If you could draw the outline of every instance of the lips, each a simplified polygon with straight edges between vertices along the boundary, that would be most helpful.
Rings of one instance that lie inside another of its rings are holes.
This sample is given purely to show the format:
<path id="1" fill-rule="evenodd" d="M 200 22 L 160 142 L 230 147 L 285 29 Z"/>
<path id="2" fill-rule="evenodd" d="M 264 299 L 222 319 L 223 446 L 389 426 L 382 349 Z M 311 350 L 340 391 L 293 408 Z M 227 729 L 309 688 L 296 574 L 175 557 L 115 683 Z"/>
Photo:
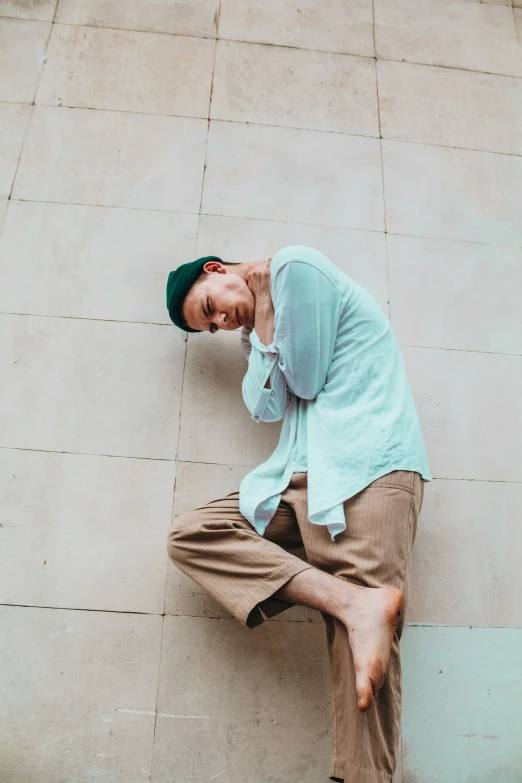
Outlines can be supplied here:
<path id="1" fill-rule="evenodd" d="M 236 323 L 238 327 L 242 326 L 242 323 L 240 318 L 239 315 L 237 308 L 236 309 Z"/>

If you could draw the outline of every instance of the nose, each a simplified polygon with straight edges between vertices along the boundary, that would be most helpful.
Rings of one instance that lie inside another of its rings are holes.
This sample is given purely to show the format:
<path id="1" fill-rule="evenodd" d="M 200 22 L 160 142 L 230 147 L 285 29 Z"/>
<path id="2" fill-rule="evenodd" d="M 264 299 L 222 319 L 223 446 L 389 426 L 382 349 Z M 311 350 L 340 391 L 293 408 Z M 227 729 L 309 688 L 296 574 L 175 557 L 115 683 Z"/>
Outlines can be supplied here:
<path id="1" fill-rule="evenodd" d="M 223 330 L 229 330 L 233 328 L 230 323 L 229 319 L 226 313 L 222 312 L 219 316 L 219 318 L 217 322 L 218 327 Z"/>

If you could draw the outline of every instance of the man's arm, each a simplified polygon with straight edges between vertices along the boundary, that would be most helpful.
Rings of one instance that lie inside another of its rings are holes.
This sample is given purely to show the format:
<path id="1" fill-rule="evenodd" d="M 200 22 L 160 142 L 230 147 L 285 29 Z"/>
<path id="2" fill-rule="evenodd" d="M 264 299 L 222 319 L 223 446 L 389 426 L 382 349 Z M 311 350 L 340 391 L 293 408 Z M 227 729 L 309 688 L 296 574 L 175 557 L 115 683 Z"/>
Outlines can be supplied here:
<path id="1" fill-rule="evenodd" d="M 277 294 L 277 310 L 275 314 L 275 330 L 272 348 L 279 354 L 278 365 L 284 375 L 288 389 L 300 398 L 311 400 L 315 398 L 325 385 L 333 354 L 337 333 L 341 303 L 341 293 L 322 271 L 312 264 L 295 258 L 288 261 L 274 271 L 273 289 Z"/>
<path id="2" fill-rule="evenodd" d="M 264 352 L 263 347 L 254 332 L 250 338 L 253 344 L 249 359 L 249 365 L 242 384 L 243 399 L 255 422 L 273 422 L 281 420 L 284 415 L 288 398 L 288 392 L 283 374 L 277 364 L 278 358 L 277 354 Z"/>
<path id="3" fill-rule="evenodd" d="M 260 342 L 264 346 L 268 346 L 272 343 L 274 335 L 274 310 L 271 293 L 271 267 L 270 269 L 271 258 L 267 261 L 257 264 L 250 273 L 248 279 L 248 285 L 255 297 L 255 313 L 254 326 L 255 332 Z M 266 382 L 265 388 L 270 388 L 270 377 Z"/>
<path id="4" fill-rule="evenodd" d="M 247 335 L 243 328 L 242 335 L 243 350 L 247 353 L 245 342 L 249 342 L 248 358 L 249 367 L 243 381 L 242 390 L 245 403 L 255 421 L 275 422 L 283 418 L 286 407 L 288 394 L 284 377 L 277 364 L 278 355 L 266 347 L 272 343 L 274 332 L 274 311 L 270 289 L 270 260 L 257 264 L 249 275 L 248 284 L 255 297 L 255 307 L 254 330 Z"/>

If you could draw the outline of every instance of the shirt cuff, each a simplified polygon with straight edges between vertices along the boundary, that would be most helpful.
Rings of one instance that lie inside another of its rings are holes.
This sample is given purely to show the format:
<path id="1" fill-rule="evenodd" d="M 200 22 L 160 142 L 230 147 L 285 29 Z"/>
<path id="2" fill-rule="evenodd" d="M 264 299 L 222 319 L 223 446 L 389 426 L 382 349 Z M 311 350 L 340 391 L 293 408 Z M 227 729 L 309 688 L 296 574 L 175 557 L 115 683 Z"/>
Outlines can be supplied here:
<path id="1" fill-rule="evenodd" d="M 251 416 L 253 420 L 259 423 L 262 419 L 270 400 L 272 392 L 272 388 L 263 388 L 260 394 L 259 399 L 253 412 Z"/>
<path id="2" fill-rule="evenodd" d="M 260 351 L 265 354 L 278 354 L 277 350 L 273 341 L 269 346 L 265 346 L 260 340 L 254 329 L 250 334 L 250 341 L 251 345 L 256 347 Z"/>

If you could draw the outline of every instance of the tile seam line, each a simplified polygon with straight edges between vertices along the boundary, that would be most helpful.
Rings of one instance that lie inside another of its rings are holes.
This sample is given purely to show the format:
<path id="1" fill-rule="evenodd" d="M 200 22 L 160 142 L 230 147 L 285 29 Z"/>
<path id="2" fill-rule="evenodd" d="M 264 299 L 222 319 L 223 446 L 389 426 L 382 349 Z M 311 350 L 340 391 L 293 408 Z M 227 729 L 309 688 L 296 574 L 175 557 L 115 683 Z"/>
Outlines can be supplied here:
<path id="1" fill-rule="evenodd" d="M 161 614 L 150 612 L 141 612 L 129 610 L 105 609 L 95 609 L 72 607 L 49 606 L 0 602 L 0 606 L 16 608 L 26 608 L 40 610 L 84 612 L 113 614 L 137 616 L 171 618 L 186 618 L 198 620 L 217 621 L 229 621 L 235 618 L 227 617 L 186 614 Z M 522 630 L 522 626 L 506 625 L 500 625 L 496 626 L 490 625 L 461 624 L 455 625 L 441 623 L 417 622 L 405 622 L 405 627 L 440 628 L 458 628 L 478 630 L 484 629 L 489 630 L 501 630 L 516 631 Z M 323 624 L 319 621 L 301 620 L 277 620 L 270 619 L 265 622 L 274 623 L 316 625 Z"/>
<path id="2" fill-rule="evenodd" d="M 122 459 L 146 461 L 165 463 L 175 466 L 176 460 L 167 458 L 153 457 L 134 456 L 114 454 L 107 454 L 91 452 L 71 451 L 52 449 L 45 449 L 33 447 L 23 447 L 8 445 L 0 445 L 0 450 L 11 451 L 19 451 L 39 453 L 60 454 L 75 456 L 84 456 L 98 458 Z"/>
<path id="3" fill-rule="evenodd" d="M 75 320 L 92 322 L 125 324 L 129 325 L 148 326 L 157 326 L 171 328 L 171 324 L 159 322 L 130 321 L 126 320 L 109 319 L 84 316 L 71 316 L 31 313 L 20 313 L 0 310 L 0 316 L 9 316 L 33 318 L 43 318 L 53 320 Z M 506 356 L 521 357 L 522 353 L 498 351 L 493 351 L 474 349 L 410 344 L 399 341 L 400 347 L 428 350 L 448 351 L 501 356 Z"/>
<path id="4" fill-rule="evenodd" d="M 172 324 L 162 322 L 146 321 L 135 321 L 123 319 L 114 319 L 85 316 L 55 315 L 44 313 L 16 312 L 0 310 L 0 315 L 7 315 L 23 317 L 45 318 L 65 320 L 70 320 L 91 321 L 105 323 L 116 323 L 168 327 L 172 326 Z"/>
<path id="5" fill-rule="evenodd" d="M 323 54 L 328 54 L 372 60 L 376 59 L 375 54 L 365 54 L 354 52 L 342 52 L 326 49 L 318 49 L 288 44 L 282 44 L 265 41 L 251 41 L 238 38 L 229 38 L 218 35 L 211 35 L 177 32 L 171 32 L 160 30 L 147 30 L 142 28 L 122 27 L 116 27 L 107 25 L 65 22 L 55 18 L 50 22 L 46 20 L 37 20 L 10 16 L 0 13 L 0 18 L 10 19 L 21 22 L 32 22 L 48 24 L 50 23 L 58 26 L 72 28 L 85 28 L 95 30 L 103 30 L 121 32 L 126 32 L 149 35 L 156 35 L 173 38 L 187 38 L 199 40 L 210 40 L 264 47 L 293 50 Z M 218 24 L 221 19 L 221 15 Z"/>
<path id="6" fill-rule="evenodd" d="M 376 59 L 376 54 L 364 54 L 323 49 L 316 49 L 288 44 L 259 41 L 251 41 L 240 39 L 223 37 L 218 35 L 208 35 L 189 33 L 170 32 L 162 30 L 148 30 L 136 28 L 116 27 L 105 25 L 88 24 L 65 22 L 54 19 L 52 23 L 56 27 L 77 28 L 96 30 L 103 30 L 116 32 L 141 34 L 151 36 L 156 35 L 164 37 L 211 41 L 238 44 L 247 46 L 283 49 L 321 54 L 329 54 L 334 56 L 372 60 Z M 33 21 L 38 22 L 39 20 L 20 19 L 16 17 L 8 17 L 0 14 L 0 18 L 9 18 L 21 21 Z M 221 2 L 219 8 L 219 17 L 221 17 Z"/>
<path id="7" fill-rule="evenodd" d="M 66 206 L 73 206 L 89 208 L 112 209 L 127 210 L 149 212 L 155 212 L 165 214 L 190 215 L 198 217 L 199 213 L 196 211 L 187 211 L 171 209 L 166 209 L 147 207 L 137 207 L 125 205 L 106 204 L 98 203 L 99 204 L 92 203 L 68 201 L 48 200 L 37 198 L 28 198 L 15 196 L 8 199 L 13 202 L 29 203 L 46 204 L 56 204 Z M 373 229 L 363 229 L 373 233 L 377 231 Z M 208 213 L 209 216 L 214 216 L 221 217 L 221 216 Z"/>
<path id="8" fill-rule="evenodd" d="M 257 46 L 261 46 L 343 56 L 354 57 L 369 60 L 380 60 L 388 62 L 393 62 L 452 70 L 518 79 L 522 79 L 522 75 L 482 70 L 460 66 L 432 62 L 428 63 L 415 60 L 397 59 L 381 56 L 375 49 L 375 54 L 371 55 L 354 52 L 342 52 L 326 49 L 315 49 L 307 47 L 284 44 L 273 43 L 265 41 L 253 41 L 237 38 L 229 38 L 217 35 L 202 35 L 139 29 L 139 28 L 114 27 L 103 25 L 98 25 L 64 22 L 54 19 L 50 22 L 46 20 L 37 20 L 10 16 L 0 13 L 0 18 L 10 19 L 21 22 L 30 22 L 49 23 L 67 27 L 76 27 L 127 32 L 141 33 L 174 37 L 221 41 Z M 57 8 L 55 12 L 56 18 Z"/>
<path id="9" fill-rule="evenodd" d="M 383 146 L 380 99 L 379 88 L 378 63 L 376 58 L 375 65 L 375 81 L 379 138 L 381 178 L 381 184 L 383 215 L 384 237 L 384 256 L 386 272 L 386 287 L 388 319 L 392 324 L 391 312 L 390 275 L 387 236 L 387 215 L 385 189 Z M 375 0 L 372 0 L 372 29 L 374 52 L 376 55 L 375 5 Z"/>
<path id="10" fill-rule="evenodd" d="M 92 609 L 81 607 L 66 607 L 42 605 L 35 605 L 18 603 L 4 602 L 0 602 L 0 606 L 6 606 L 22 608 L 40 609 L 44 610 L 73 611 L 98 612 L 113 614 L 118 614 L 163 617 L 164 615 L 160 613 L 150 612 L 144 612 L 132 610 L 102 609 Z"/>
<path id="11" fill-rule="evenodd" d="M 522 353 L 503 352 L 480 350 L 463 348 L 443 347 L 420 345 L 414 345 L 403 343 L 399 341 L 400 348 L 411 348 L 425 350 L 445 351 L 461 353 L 468 353 L 484 355 L 505 356 L 522 357 Z"/>
<path id="12" fill-rule="evenodd" d="M 522 484 L 522 479 L 519 481 L 495 479 L 456 478 L 437 476 L 433 476 L 432 480 L 457 481 L 466 481 L 484 483 L 495 483 L 518 484 Z M 221 463 L 200 461 L 183 459 L 179 459 L 177 464 L 181 465 L 186 464 L 205 465 L 209 465 L 221 467 L 238 467 L 251 468 L 256 466 L 251 464 L 225 463 Z"/>
<path id="13" fill-rule="evenodd" d="M 161 669 L 165 631 L 165 611 L 166 613 L 169 567 L 169 562 L 166 558 L 165 579 L 163 594 L 163 614 L 157 675 L 154 724 L 152 733 L 151 762 L 149 781 L 151 781 L 154 768 L 156 734 L 158 725 L 158 715 L 160 696 Z M 217 37 L 214 42 L 213 61 L 208 101 L 208 111 L 207 126 L 200 195 L 194 247 L 194 252 L 196 252 L 199 234 L 207 159 L 208 143 L 210 132 L 210 118 L 217 50 Z M 188 353 L 188 334 L 184 342 L 184 351 L 182 375 L 179 402 L 178 420 L 175 453 L 174 461 L 176 466 L 180 445 L 180 440 L 182 421 L 183 397 L 185 387 L 186 369 Z M 171 525 L 174 513 L 177 479 L 177 470 L 175 469 L 173 478 L 170 517 Z M 216 34 L 218 29 L 221 7 L 221 0 L 219 0 L 216 23 Z"/>
<path id="14" fill-rule="evenodd" d="M 517 485 L 522 484 L 522 480 L 513 480 L 491 479 L 481 479 L 458 477 L 460 478 L 455 478 L 439 476 L 433 476 L 431 480 L 442 481 L 467 482 L 485 483 L 504 484 Z"/>
<path id="15" fill-rule="evenodd" d="M 207 123 L 204 154 L 203 159 L 203 164 L 200 195 L 198 210 L 198 217 L 196 231 L 196 249 L 198 244 L 200 223 L 204 193 L 205 181 L 207 167 L 208 149 L 211 125 L 211 117 L 212 101 L 214 89 L 214 82 L 217 53 L 217 40 L 216 40 L 213 57 L 212 71 L 211 75 L 207 115 L 206 119 Z M 219 1 L 218 14 L 221 8 L 221 0 Z"/>
<path id="16" fill-rule="evenodd" d="M 166 38 L 178 38 L 195 40 L 200 41 L 215 41 L 220 40 L 214 35 L 200 35 L 192 33 L 177 33 L 160 30 L 150 30 L 131 28 L 107 26 L 107 25 L 86 24 L 66 22 L 56 19 L 56 12 L 53 21 L 53 26 L 64 28 L 76 28 L 107 31 L 111 32 L 134 33 L 138 35 L 150 36 L 157 35 Z M 60 0 L 58 0 L 57 7 L 59 6 Z"/>
<path id="17" fill-rule="evenodd" d="M 3 199 L 16 203 L 22 203 L 52 205 L 69 206 L 84 208 L 128 210 L 132 211 L 155 212 L 163 214 L 191 215 L 197 218 L 205 217 L 220 218 L 227 220 L 250 220 L 308 227 L 320 228 L 381 235 L 384 236 L 384 229 L 373 229 L 341 225 L 330 225 L 296 221 L 239 215 L 225 215 L 207 211 L 200 212 L 162 209 L 147 207 L 137 207 L 108 204 L 96 204 L 81 202 L 53 201 L 16 197 L 15 198 Z M 452 237 L 446 237 L 427 235 L 422 235 L 386 230 L 390 236 L 406 237 L 416 239 L 476 245 L 500 249 L 521 250 L 522 245 L 498 245 L 494 243 L 468 239 L 459 239 Z M 169 325 L 160 323 L 158 325 Z"/>
<path id="18" fill-rule="evenodd" d="M 154 752 L 156 733 L 158 722 L 158 711 L 160 694 L 159 691 L 160 687 L 161 667 L 162 659 L 165 621 L 164 606 L 161 624 L 161 632 L 159 649 L 158 654 L 158 664 L 156 682 L 155 707 L 154 722 L 152 733 L 150 753 L 150 771 L 148 775 L 149 783 L 152 781 L 152 777 L 154 766 Z M 167 576 L 167 572 L 166 570 L 165 579 L 165 592 L 166 594 Z"/>
<path id="19" fill-rule="evenodd" d="M 384 229 L 374 229 L 343 225 L 331 225 L 289 220 L 276 219 L 268 217 L 255 217 L 247 215 L 224 215 L 208 211 L 200 212 L 200 217 L 212 217 L 237 220 L 252 220 L 266 222 L 280 223 L 286 225 L 291 225 L 362 232 L 371 234 L 384 235 Z M 90 203 L 43 200 L 39 198 L 32 199 L 28 198 L 15 197 L 7 200 L 27 203 L 56 204 L 67 206 L 90 207 L 108 209 L 124 209 L 148 212 L 158 212 L 168 214 L 191 215 L 198 217 L 198 213 L 193 211 L 185 212 L 178 210 L 157 209 L 142 207 L 133 207 L 110 204 L 94 204 Z M 499 245 L 489 242 L 482 242 L 477 240 L 427 235 L 419 235 L 388 230 L 389 235 L 407 237 L 417 239 L 445 241 L 505 249 L 520 250 L 522 245 Z"/>
<path id="20" fill-rule="evenodd" d="M 102 107 L 82 106 L 63 103 L 49 103 L 39 102 L 32 104 L 22 104 L 11 101 L 2 103 L 10 103 L 16 105 L 33 105 L 37 108 L 64 109 L 70 109 L 74 111 L 102 112 L 112 114 L 134 115 L 138 116 L 179 119 L 185 119 L 195 121 L 208 122 L 208 131 L 211 123 L 222 123 L 232 125 L 240 125 L 265 128 L 300 131 L 307 133 L 325 134 L 378 140 L 379 136 L 366 133 L 360 133 L 282 125 L 252 121 L 238 120 L 216 117 L 179 114 L 174 114 L 140 111 L 128 109 L 118 109 Z"/>
<path id="21" fill-rule="evenodd" d="M 184 464 L 191 465 L 208 465 L 227 468 L 252 468 L 256 466 L 252 464 L 207 462 L 202 460 L 192 460 L 184 459 L 170 460 L 162 458 L 158 458 L 126 456 L 110 454 L 102 454 L 83 452 L 61 451 L 49 449 L 42 449 L 27 447 L 21 447 L 5 445 L 0 445 L 0 450 L 9 451 L 21 451 L 35 453 L 62 454 L 74 456 L 85 456 L 97 458 L 97 457 L 113 459 L 127 459 L 145 461 L 162 462 L 166 462 L 175 466 Z M 450 477 L 438 476 L 434 475 L 431 479 L 439 481 L 463 481 L 483 483 L 501 483 L 518 485 L 522 484 L 522 480 L 482 479 L 478 478 Z"/>
<path id="22" fill-rule="evenodd" d="M 29 106 L 29 111 L 18 158 L 7 198 L 7 202 L 11 201 L 15 187 L 19 171 L 21 161 L 29 130 L 29 128 L 34 111 L 34 102 L 31 104 L 14 104 L 17 105 L 25 105 Z M 5 224 L 5 217 L 1 228 Z M 5 216 L 7 218 L 7 211 Z"/>
<path id="23" fill-rule="evenodd" d="M 378 141 L 385 141 L 390 141 L 405 144 L 414 144 L 420 146 L 468 151 L 493 155 L 500 155 L 509 157 L 522 158 L 522 152 L 515 153 L 461 146 L 449 144 L 438 144 L 430 142 L 399 138 L 384 134 L 376 135 L 361 133 L 283 125 L 244 120 L 236 120 L 217 117 L 207 117 L 179 114 L 169 114 L 122 109 L 116 109 L 101 107 L 80 106 L 62 103 L 58 104 L 41 102 L 28 104 L 4 101 L 3 103 L 17 105 L 28 105 L 36 108 L 65 109 L 76 111 L 101 112 L 113 114 L 133 115 L 137 116 L 179 119 L 208 122 L 207 131 L 207 145 L 212 123 L 222 123 L 231 125 L 299 131 L 307 133 L 324 134 L 353 138 L 363 138 Z M 377 101 L 377 106 L 380 126 L 380 108 Z M 212 96 L 212 88 L 209 104 Z M 28 126 L 32 119 L 31 115 Z"/>
<path id="24" fill-rule="evenodd" d="M 41 79 L 47 63 L 49 45 L 53 29 L 54 23 L 52 20 L 49 27 L 49 32 L 46 41 L 44 54 L 41 65 L 31 104 L 34 105 L 35 103 Z M 56 5 L 55 10 L 56 14 L 56 12 Z"/>
<path id="25" fill-rule="evenodd" d="M 235 619 L 233 617 L 213 616 L 194 614 L 176 614 L 114 609 L 100 609 L 80 607 L 51 606 L 45 605 L 4 602 L 0 601 L 0 606 L 19 608 L 24 608 L 59 611 L 79 611 L 84 612 L 142 616 L 168 618 L 187 618 L 219 621 Z M 265 622 L 282 623 L 296 623 L 310 625 L 320 625 L 321 621 L 300 620 L 298 619 L 278 620 L 269 619 Z"/>
<path id="26" fill-rule="evenodd" d="M 496 150 L 491 150 L 481 149 L 474 147 L 465 147 L 446 144 L 438 144 L 430 142 L 413 140 L 414 139 L 404 139 L 393 136 L 383 135 L 381 140 L 395 142 L 403 144 L 413 144 L 419 146 L 442 149 L 449 149 L 475 152 L 480 154 L 495 155 L 501 155 L 507 157 L 522 158 L 522 152 L 518 153 L 505 152 Z M 339 134 L 342 135 L 356 135 L 354 134 Z"/>
<path id="27" fill-rule="evenodd" d="M 141 207 L 134 207 L 110 204 L 96 204 L 81 202 L 43 200 L 39 198 L 32 199 L 17 196 L 9 200 L 29 203 L 52 204 L 58 204 L 68 206 L 91 207 L 97 207 L 105 209 L 124 209 L 148 212 L 158 212 L 166 214 L 191 215 L 197 217 L 215 217 L 228 219 L 254 220 L 259 221 L 279 223 L 302 226 L 311 226 L 321 228 L 326 228 L 341 229 L 353 231 L 361 231 L 373 234 L 384 234 L 383 229 L 375 229 L 349 226 L 317 224 L 308 222 L 284 220 L 267 217 L 259 217 L 244 215 L 224 215 L 207 211 L 199 212 L 189 211 L 185 212 L 180 210 L 164 209 Z"/>
<path id="28" fill-rule="evenodd" d="M 459 239 L 452 237 L 446 237 L 427 235 L 420 235 L 387 230 L 387 234 L 391 236 L 404 237 L 408 237 L 414 239 L 427 240 L 445 242 L 450 242 L 468 244 L 484 247 L 491 247 L 499 249 L 522 250 L 522 245 L 497 245 L 493 243 L 483 242 L 477 240 L 465 239 Z M 374 233 L 383 233 L 385 232 L 365 229 Z"/>

